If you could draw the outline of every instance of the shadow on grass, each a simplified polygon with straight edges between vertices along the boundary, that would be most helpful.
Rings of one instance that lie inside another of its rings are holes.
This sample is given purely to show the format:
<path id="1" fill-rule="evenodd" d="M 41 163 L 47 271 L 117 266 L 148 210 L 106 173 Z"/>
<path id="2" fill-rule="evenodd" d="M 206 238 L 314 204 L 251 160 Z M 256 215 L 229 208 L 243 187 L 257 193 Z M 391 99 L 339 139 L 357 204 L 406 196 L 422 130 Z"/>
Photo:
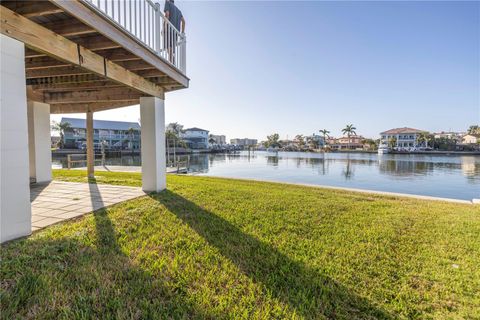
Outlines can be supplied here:
<path id="1" fill-rule="evenodd" d="M 35 239 L 24 239 L 11 242 L 2 247 L 0 273 L 0 319 L 26 318 L 103 319 L 130 319 L 189 318 L 204 319 L 213 317 L 188 302 L 185 294 L 165 285 L 161 275 L 153 275 L 132 263 L 129 257 L 123 253 L 118 243 L 114 227 L 105 209 L 94 211 L 95 229 L 96 237 L 89 237 L 87 230 L 83 236 L 85 240 L 81 242 L 73 237 L 64 237 L 49 241 L 46 237 Z"/>
<path id="2" fill-rule="evenodd" d="M 165 206 L 179 218 L 185 222 L 210 244 L 218 249 L 222 255 L 229 259 L 245 274 L 257 283 L 261 284 L 276 298 L 292 307 L 296 313 L 307 318 L 321 318 L 325 317 L 331 319 L 341 318 L 348 319 L 393 319 L 391 315 L 375 306 L 367 300 L 353 293 L 351 289 L 345 287 L 325 275 L 313 270 L 301 263 L 296 262 L 269 245 L 243 232 L 238 228 L 214 213 L 204 209 L 196 204 L 173 192 L 167 190 L 157 194 L 152 194 L 151 197 Z"/>

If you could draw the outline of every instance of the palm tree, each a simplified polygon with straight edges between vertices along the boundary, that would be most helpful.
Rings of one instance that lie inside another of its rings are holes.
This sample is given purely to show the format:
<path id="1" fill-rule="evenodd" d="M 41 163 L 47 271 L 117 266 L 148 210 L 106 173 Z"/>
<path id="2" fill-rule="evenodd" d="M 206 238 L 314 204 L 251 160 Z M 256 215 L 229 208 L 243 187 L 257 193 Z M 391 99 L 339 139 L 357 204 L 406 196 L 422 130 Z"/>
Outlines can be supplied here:
<path id="1" fill-rule="evenodd" d="M 480 134 L 480 129 L 479 125 L 471 125 L 468 130 L 467 133 L 471 135 L 475 135 Z"/>
<path id="2" fill-rule="evenodd" d="M 355 133 L 356 127 L 353 126 L 353 124 L 348 124 L 350 125 L 346 125 L 346 126 L 343 130 L 342 128 L 342 132 L 344 135 L 346 134 L 348 138 L 348 143 L 347 148 L 350 149 L 350 137 L 351 135 L 355 135 L 356 137 L 356 131 Z"/>
<path id="3" fill-rule="evenodd" d="M 329 133 L 331 132 L 326 129 L 323 129 L 318 131 L 323 135 L 324 143 L 324 149 L 327 144 L 326 139 L 326 137 L 330 138 Z"/>
<path id="4" fill-rule="evenodd" d="M 426 132 L 423 132 L 419 133 L 419 134 L 417 138 L 417 143 L 420 144 L 427 144 L 424 146 L 428 146 L 427 141 L 428 143 L 428 133 Z"/>
<path id="5" fill-rule="evenodd" d="M 208 142 L 211 144 L 213 144 L 217 141 L 212 137 L 214 136 L 210 135 L 209 138 Z"/>
<path id="6" fill-rule="evenodd" d="M 396 137 L 393 136 L 389 138 L 388 143 L 389 148 L 393 149 L 396 145 L 397 141 Z"/>
<path id="7" fill-rule="evenodd" d="M 57 142 L 57 147 L 62 148 L 64 147 L 64 133 L 69 130 L 72 129 L 71 124 L 68 122 L 53 122 L 51 126 L 52 130 L 57 131 L 58 131 L 60 135 L 60 139 L 58 143 Z"/>

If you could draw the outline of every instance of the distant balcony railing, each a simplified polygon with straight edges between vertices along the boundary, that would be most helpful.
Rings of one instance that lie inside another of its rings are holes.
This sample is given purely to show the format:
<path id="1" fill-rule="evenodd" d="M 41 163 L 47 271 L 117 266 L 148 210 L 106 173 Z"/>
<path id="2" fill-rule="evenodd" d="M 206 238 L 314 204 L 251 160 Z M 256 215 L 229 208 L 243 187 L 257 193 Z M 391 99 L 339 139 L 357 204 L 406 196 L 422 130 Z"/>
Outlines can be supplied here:
<path id="1" fill-rule="evenodd" d="M 172 23 L 167 20 L 161 10 L 159 3 L 155 3 L 150 0 L 81 0 L 86 4 L 110 20 L 126 32 L 143 44 L 147 48 L 186 75 L 186 36 L 174 27 Z"/>
<path id="2" fill-rule="evenodd" d="M 133 136 L 128 134 L 102 134 L 94 133 L 94 139 L 107 140 L 112 140 L 117 139 L 121 140 L 123 139 L 127 139 L 129 140 L 133 138 L 133 140 L 140 140 L 140 135 L 138 134 L 134 134 Z M 65 138 L 74 139 L 78 139 L 85 138 L 86 140 L 86 134 L 84 133 L 69 133 L 67 132 L 64 134 Z"/>

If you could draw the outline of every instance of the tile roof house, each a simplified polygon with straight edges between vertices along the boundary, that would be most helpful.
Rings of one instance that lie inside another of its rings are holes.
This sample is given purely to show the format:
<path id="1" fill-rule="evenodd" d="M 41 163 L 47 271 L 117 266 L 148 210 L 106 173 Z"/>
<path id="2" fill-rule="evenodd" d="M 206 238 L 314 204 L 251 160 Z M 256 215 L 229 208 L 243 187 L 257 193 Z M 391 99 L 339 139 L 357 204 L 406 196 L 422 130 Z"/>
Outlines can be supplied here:
<path id="1" fill-rule="evenodd" d="M 402 134 L 417 133 L 426 132 L 425 130 L 421 130 L 407 127 L 402 127 L 404 128 L 396 128 L 385 131 L 380 133 L 382 135 L 391 135 Z"/>
<path id="2" fill-rule="evenodd" d="M 418 140 L 420 133 L 427 133 L 427 131 L 406 127 L 401 128 L 396 128 L 385 131 L 380 133 L 381 138 L 380 141 L 380 147 L 386 147 L 390 146 L 391 142 L 394 141 L 394 149 L 410 148 L 427 147 L 426 142 L 419 142 Z"/>

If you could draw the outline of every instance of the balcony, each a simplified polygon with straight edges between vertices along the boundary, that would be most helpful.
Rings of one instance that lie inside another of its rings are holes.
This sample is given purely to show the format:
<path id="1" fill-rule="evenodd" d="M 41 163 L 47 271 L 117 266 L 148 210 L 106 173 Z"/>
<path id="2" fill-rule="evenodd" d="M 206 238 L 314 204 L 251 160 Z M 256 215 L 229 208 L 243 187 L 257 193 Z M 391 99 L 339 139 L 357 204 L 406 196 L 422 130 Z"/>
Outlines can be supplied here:
<path id="1" fill-rule="evenodd" d="M 127 134 L 102 134 L 94 133 L 94 139 L 99 140 L 123 140 L 127 139 L 129 140 L 133 137 L 133 140 L 140 140 L 141 136 L 137 134 L 135 134 L 132 136 Z M 84 133 L 70 133 L 66 132 L 64 135 L 66 139 L 86 139 L 86 134 Z"/>
<path id="2" fill-rule="evenodd" d="M 149 0 L 112 0 L 81 0 L 86 4 L 99 13 L 103 15 L 154 53 L 176 68 L 185 75 L 186 73 L 186 36 L 174 27 L 165 17 L 158 2 L 153 2 Z M 170 41 L 173 45 L 171 57 L 167 46 Z"/>
<path id="3" fill-rule="evenodd" d="M 36 1 L 2 0 L 0 7 L 2 34 L 25 43 L 25 69 L 28 100 L 50 104 L 50 113 L 70 113 L 93 112 L 139 104 L 139 97 L 154 97 L 165 98 L 165 93 L 189 87 L 189 80 L 186 74 L 186 37 L 173 26 L 163 15 L 160 4 L 149 0 L 46 0 Z"/>

